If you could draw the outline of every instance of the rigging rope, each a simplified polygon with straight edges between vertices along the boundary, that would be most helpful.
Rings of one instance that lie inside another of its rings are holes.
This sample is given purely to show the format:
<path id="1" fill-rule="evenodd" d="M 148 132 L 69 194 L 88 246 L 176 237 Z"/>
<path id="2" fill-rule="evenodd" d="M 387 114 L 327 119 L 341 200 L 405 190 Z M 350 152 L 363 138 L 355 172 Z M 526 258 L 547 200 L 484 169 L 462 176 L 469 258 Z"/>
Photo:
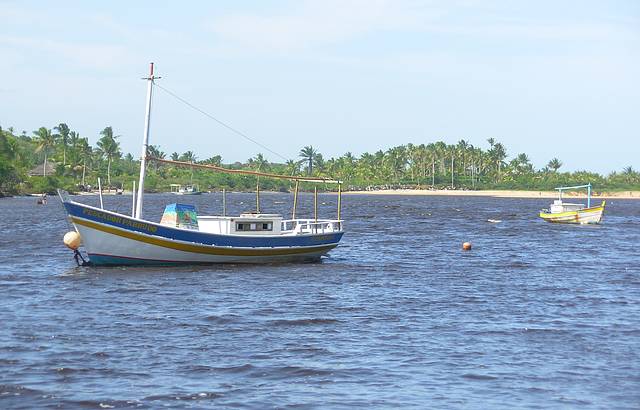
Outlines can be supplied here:
<path id="1" fill-rule="evenodd" d="M 318 177 L 289 176 L 285 175 L 267 173 L 254 171 L 235 169 L 230 169 L 208 164 L 201 164 L 188 162 L 163 159 L 151 156 L 147 156 L 146 160 L 162 163 L 172 164 L 180 166 L 208 169 L 226 173 L 260 176 L 282 179 L 293 180 L 307 182 L 341 184 L 341 181 L 328 178 Z"/>
<path id="2" fill-rule="evenodd" d="M 154 82 L 154 85 L 186 105 L 195 110 L 215 121 L 226 128 L 237 134 L 250 141 L 271 153 L 287 161 L 290 160 L 289 159 L 278 153 L 274 151 L 243 133 L 239 131 L 227 124 L 216 118 L 210 114 L 201 109 L 185 100 L 166 88 Z"/>

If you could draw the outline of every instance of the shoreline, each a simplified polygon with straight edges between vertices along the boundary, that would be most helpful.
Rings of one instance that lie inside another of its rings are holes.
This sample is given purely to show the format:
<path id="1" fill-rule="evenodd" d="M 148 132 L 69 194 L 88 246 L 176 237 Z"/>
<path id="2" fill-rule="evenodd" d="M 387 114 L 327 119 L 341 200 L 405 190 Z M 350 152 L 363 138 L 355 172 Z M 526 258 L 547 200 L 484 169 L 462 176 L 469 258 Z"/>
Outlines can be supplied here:
<path id="1" fill-rule="evenodd" d="M 537 198 L 554 199 L 558 197 L 557 191 L 515 190 L 443 190 L 415 189 L 385 189 L 381 190 L 361 191 L 343 191 L 342 195 L 368 195 L 391 196 L 449 196 L 482 197 L 509 198 L 528 198 L 533 199 Z M 640 191 L 623 191 L 611 192 L 604 191 L 591 194 L 593 199 L 640 199 Z M 578 199 L 587 199 L 586 193 L 580 192 L 568 192 L 563 194 L 563 198 L 569 199 L 573 198 Z M 19 195 L 0 196 L 0 198 L 21 197 L 40 197 L 42 194 L 17 194 Z M 98 196 L 98 192 L 78 192 L 70 195 L 87 196 Z M 113 196 L 118 195 L 113 191 L 105 191 L 102 196 Z M 278 194 L 283 192 L 275 191 L 261 191 L 261 194 Z M 227 193 L 250 193 L 253 191 L 229 191 Z M 147 194 L 168 194 L 168 192 L 144 192 Z M 128 196 L 132 195 L 131 191 L 124 191 L 121 195 Z M 337 194 L 336 192 L 328 191 L 321 194 Z M 220 193 L 203 191 L 202 194 Z M 57 196 L 53 194 L 49 196 Z"/>
<path id="2" fill-rule="evenodd" d="M 396 190 L 391 189 L 387 190 L 363 191 L 347 191 L 342 193 L 345 195 L 382 195 L 399 196 L 403 195 L 410 196 L 474 196 L 504 198 L 542 198 L 551 199 L 559 197 L 557 191 L 494 190 L 480 190 L 474 191 L 466 190 L 438 190 L 398 189 Z M 604 192 L 592 193 L 592 198 L 599 199 L 640 199 L 640 191 L 621 191 L 619 192 Z M 563 194 L 563 198 L 574 198 L 579 199 L 588 197 L 586 193 L 578 192 L 568 192 Z"/>

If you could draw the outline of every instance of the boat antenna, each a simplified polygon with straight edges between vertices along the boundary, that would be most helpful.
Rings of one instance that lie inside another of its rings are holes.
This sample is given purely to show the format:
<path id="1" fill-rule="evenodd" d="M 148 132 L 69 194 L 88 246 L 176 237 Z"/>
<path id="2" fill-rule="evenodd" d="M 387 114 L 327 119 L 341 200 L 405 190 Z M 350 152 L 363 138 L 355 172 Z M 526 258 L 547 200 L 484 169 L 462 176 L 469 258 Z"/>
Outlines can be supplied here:
<path id="1" fill-rule="evenodd" d="M 135 213 L 135 218 L 140 219 L 142 218 L 143 199 L 145 174 L 146 168 L 146 162 L 149 138 L 150 118 L 154 80 L 162 77 L 154 77 L 154 63 L 150 62 L 150 72 L 148 77 L 142 78 L 143 80 L 147 80 L 148 84 L 147 93 L 146 110 L 144 130 L 143 143 L 141 157 L 140 170 L 137 199 Z"/>

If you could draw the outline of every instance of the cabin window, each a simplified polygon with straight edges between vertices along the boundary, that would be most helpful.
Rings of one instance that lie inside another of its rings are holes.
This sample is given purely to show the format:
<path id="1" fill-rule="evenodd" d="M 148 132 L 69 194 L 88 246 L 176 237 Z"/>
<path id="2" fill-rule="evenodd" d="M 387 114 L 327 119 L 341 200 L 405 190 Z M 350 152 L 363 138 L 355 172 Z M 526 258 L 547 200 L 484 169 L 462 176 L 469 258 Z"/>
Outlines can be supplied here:
<path id="1" fill-rule="evenodd" d="M 273 222 L 255 223 L 246 223 L 236 222 L 236 231 L 273 231 Z"/>

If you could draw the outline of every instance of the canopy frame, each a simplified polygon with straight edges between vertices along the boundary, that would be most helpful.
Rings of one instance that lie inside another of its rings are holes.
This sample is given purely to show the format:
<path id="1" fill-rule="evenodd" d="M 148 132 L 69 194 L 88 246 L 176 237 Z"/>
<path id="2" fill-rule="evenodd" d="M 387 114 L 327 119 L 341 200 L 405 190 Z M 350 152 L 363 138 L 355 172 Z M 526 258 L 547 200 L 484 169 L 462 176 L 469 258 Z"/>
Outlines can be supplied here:
<path id="1" fill-rule="evenodd" d="M 589 184 L 566 187 L 562 187 L 554 188 L 559 191 L 559 199 L 562 200 L 562 195 L 563 191 L 580 189 L 585 188 L 587 188 L 587 208 L 590 208 L 591 200 L 591 193 L 592 187 L 591 183 L 587 183 Z"/>

